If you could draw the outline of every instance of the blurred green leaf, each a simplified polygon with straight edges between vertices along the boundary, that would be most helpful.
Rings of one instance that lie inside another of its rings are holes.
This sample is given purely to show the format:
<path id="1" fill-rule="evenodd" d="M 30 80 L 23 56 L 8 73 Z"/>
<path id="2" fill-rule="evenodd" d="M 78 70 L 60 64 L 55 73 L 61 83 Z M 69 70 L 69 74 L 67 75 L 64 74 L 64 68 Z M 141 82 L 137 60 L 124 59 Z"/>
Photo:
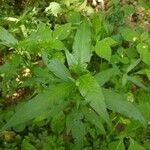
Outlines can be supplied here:
<path id="1" fill-rule="evenodd" d="M 111 46 L 117 43 L 116 41 L 109 37 L 107 38 L 106 38 L 102 40 L 97 42 L 95 48 L 96 54 L 101 57 L 109 61 L 110 61 L 112 53 Z"/>
<path id="2" fill-rule="evenodd" d="M 36 150 L 36 148 L 29 142 L 25 139 L 24 139 L 21 145 L 21 150 Z"/>
<path id="3" fill-rule="evenodd" d="M 137 51 L 139 52 L 140 56 L 144 63 L 147 63 L 145 64 L 150 65 L 150 53 L 148 45 L 144 43 L 139 43 L 137 46 Z"/>
<path id="4" fill-rule="evenodd" d="M 125 147 L 122 139 L 120 140 L 109 143 L 108 148 L 108 150 L 125 150 Z"/>
<path id="5" fill-rule="evenodd" d="M 61 113 L 55 115 L 52 120 L 51 123 L 51 127 L 53 132 L 58 133 L 58 134 L 64 130 L 65 124 L 65 116 L 63 112 L 59 112 Z"/>
<path id="6" fill-rule="evenodd" d="M 63 40 L 67 38 L 71 31 L 71 24 L 69 23 L 62 25 L 57 25 L 54 31 L 53 32 L 53 37 L 54 39 Z"/>
<path id="7" fill-rule="evenodd" d="M 18 42 L 16 38 L 5 29 L 2 27 L 0 27 L 0 42 L 1 40 L 0 44 L 2 44 L 6 46 L 11 47 L 15 46 L 17 43 Z"/>
<path id="8" fill-rule="evenodd" d="M 121 32 L 122 37 L 127 41 L 130 42 L 134 42 L 138 39 L 139 35 L 134 29 L 128 28 L 123 28 Z"/>
<path id="9" fill-rule="evenodd" d="M 128 150 L 146 150 L 144 147 L 131 138 L 130 139 L 130 145 Z"/>

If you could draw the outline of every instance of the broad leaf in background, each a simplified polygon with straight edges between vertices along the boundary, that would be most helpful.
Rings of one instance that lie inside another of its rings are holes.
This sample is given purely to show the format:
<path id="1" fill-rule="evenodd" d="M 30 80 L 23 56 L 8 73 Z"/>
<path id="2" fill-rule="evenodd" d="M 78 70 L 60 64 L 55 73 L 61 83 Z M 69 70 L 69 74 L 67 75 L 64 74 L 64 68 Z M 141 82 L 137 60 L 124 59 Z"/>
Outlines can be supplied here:
<path id="1" fill-rule="evenodd" d="M 21 145 L 21 150 L 36 150 L 36 149 L 28 140 L 24 139 Z"/>
<path id="2" fill-rule="evenodd" d="M 129 149 L 127 150 L 146 150 L 144 147 L 131 138 L 130 137 L 130 142 Z"/>
<path id="3" fill-rule="evenodd" d="M 121 32 L 122 37 L 127 41 L 130 42 L 134 42 L 138 39 L 139 35 L 134 29 L 127 28 L 123 28 L 123 30 Z"/>
<path id="4" fill-rule="evenodd" d="M 71 31 L 71 25 L 72 24 L 68 23 L 67 24 L 56 26 L 55 30 L 53 32 L 53 37 L 54 39 L 63 40 L 67 38 Z"/>
<path id="5" fill-rule="evenodd" d="M 139 43 L 137 46 L 137 50 L 139 53 L 141 58 L 145 64 L 150 65 L 150 53 L 148 45 L 144 43 Z"/>
<path id="6" fill-rule="evenodd" d="M 74 41 L 73 46 L 73 54 L 74 56 L 81 68 L 85 68 L 87 66 L 86 62 L 87 64 L 90 60 L 91 56 L 90 50 L 91 42 L 91 33 L 89 24 L 87 20 L 84 20 L 80 25 L 78 29 L 77 30 Z"/>
<path id="7" fill-rule="evenodd" d="M 65 15 L 67 15 L 66 18 L 67 22 L 74 24 L 80 24 L 81 20 L 81 16 L 79 12 L 75 12 L 71 11 L 72 12 L 67 12 L 69 13 Z"/>
<path id="8" fill-rule="evenodd" d="M 95 79 L 92 75 L 88 74 L 87 74 L 85 75 L 84 75 L 80 77 L 79 78 L 76 82 L 76 84 L 78 87 L 81 94 L 93 109 L 102 117 L 104 121 L 108 123 L 110 126 L 110 121 L 109 116 L 107 112 L 106 107 L 104 95 L 103 96 L 102 90 L 98 83 L 97 83 Z"/>
<path id="9" fill-rule="evenodd" d="M 40 115 L 52 107 L 54 103 L 59 103 L 60 100 L 61 102 L 64 98 L 68 97 L 69 93 L 72 92 L 73 88 L 73 85 L 69 83 L 60 83 L 60 84 L 52 86 L 43 92 L 24 104 L 10 119 L 2 129 L 3 130 L 5 130 L 9 128 L 9 127 L 13 127 L 20 124 L 30 120 Z"/>
<path id="10" fill-rule="evenodd" d="M 143 125 L 141 126 L 145 127 L 147 126 L 144 118 L 137 108 L 131 103 L 127 101 L 126 97 L 125 96 L 125 95 L 120 94 L 113 91 L 114 90 L 103 89 L 103 91 L 106 103 L 107 108 L 115 112 L 117 112 L 121 114 L 127 116 L 125 117 L 133 118 L 133 119 L 138 121 Z"/>
<path id="11" fill-rule="evenodd" d="M 138 108 L 143 115 L 147 122 L 148 121 L 150 120 L 150 106 L 149 99 L 148 101 L 146 96 L 150 96 L 148 95 L 144 95 L 146 100 L 147 100 L 147 102 L 143 102 L 143 99 L 139 98 L 141 100 L 139 106 L 138 104 Z M 142 96 L 143 96 L 143 95 L 142 94 Z"/>
<path id="12" fill-rule="evenodd" d="M 108 150 L 125 150 L 125 147 L 122 139 L 117 141 L 111 142 L 108 146 Z"/>
<path id="13" fill-rule="evenodd" d="M 36 37 L 36 39 L 41 40 L 52 40 L 52 32 L 51 28 L 44 23 L 42 22 L 40 22 L 37 28 Z"/>
<path id="14" fill-rule="evenodd" d="M 69 78 L 71 78 L 71 75 L 69 71 L 66 66 L 59 61 L 55 59 L 54 59 L 50 60 L 50 61 L 47 65 L 47 66 L 52 73 L 56 76 L 64 81 L 69 81 Z"/>
<path id="15" fill-rule="evenodd" d="M 112 53 L 111 46 L 117 43 L 116 41 L 109 37 L 107 38 L 106 38 L 102 40 L 97 42 L 95 48 L 96 54 L 102 58 L 106 59 L 107 61 L 111 61 L 110 60 Z"/>
<path id="16" fill-rule="evenodd" d="M 15 37 L 2 27 L 0 27 L 0 44 L 2 44 L 9 47 L 12 47 L 16 45 L 18 41 L 17 40 Z"/>

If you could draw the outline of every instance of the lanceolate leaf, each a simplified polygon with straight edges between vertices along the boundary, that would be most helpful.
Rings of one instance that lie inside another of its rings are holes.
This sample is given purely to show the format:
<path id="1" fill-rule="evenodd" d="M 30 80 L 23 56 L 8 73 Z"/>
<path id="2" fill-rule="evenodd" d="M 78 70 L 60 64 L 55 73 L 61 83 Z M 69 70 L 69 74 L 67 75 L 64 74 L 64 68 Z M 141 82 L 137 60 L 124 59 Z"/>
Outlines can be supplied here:
<path id="1" fill-rule="evenodd" d="M 81 94 L 90 105 L 103 119 L 105 121 L 110 125 L 109 115 L 108 114 L 106 108 L 104 94 L 103 96 L 102 90 L 101 88 L 92 75 L 88 74 L 81 76 L 77 81 L 77 83 L 76 83 L 79 88 L 79 90 Z"/>
<path id="2" fill-rule="evenodd" d="M 63 80 L 64 81 L 69 81 L 69 78 L 71 78 L 71 75 L 69 71 L 64 64 L 63 64 L 59 61 L 55 59 L 52 59 L 49 64 L 47 64 L 50 71 L 59 78 Z"/>
<path id="3" fill-rule="evenodd" d="M 10 47 L 15 45 L 17 43 L 17 39 L 15 38 L 13 38 L 15 37 L 6 30 L 2 27 L 0 27 L 0 41 L 2 44 Z"/>
<path id="4" fill-rule="evenodd" d="M 90 61 L 91 56 L 90 51 L 91 35 L 90 28 L 87 21 L 85 19 L 82 24 L 79 27 L 75 36 L 75 39 L 73 45 L 73 51 L 74 55 L 77 60 L 78 64 L 80 64 L 81 68 L 83 65 L 84 67 L 86 63 Z"/>
<path id="5" fill-rule="evenodd" d="M 23 123 L 32 119 L 38 116 L 52 107 L 54 103 L 60 103 L 58 102 L 62 100 L 67 97 L 68 97 L 69 93 L 72 91 L 73 87 L 72 83 L 63 83 L 56 85 L 49 88 L 42 93 L 38 95 L 31 100 L 24 104 L 12 117 L 6 124 L 2 129 L 3 130 L 5 130 L 9 128 L 10 127 L 15 126 L 19 124 Z"/>
<path id="6" fill-rule="evenodd" d="M 144 118 L 136 107 L 131 103 L 127 101 L 125 96 L 117 93 L 111 90 L 105 89 L 103 89 L 103 91 L 105 98 L 106 104 L 108 109 L 113 110 L 111 111 L 117 112 L 121 114 L 127 116 L 125 117 L 133 118 L 133 119 L 138 121 L 145 127 L 146 127 L 146 123 Z"/>

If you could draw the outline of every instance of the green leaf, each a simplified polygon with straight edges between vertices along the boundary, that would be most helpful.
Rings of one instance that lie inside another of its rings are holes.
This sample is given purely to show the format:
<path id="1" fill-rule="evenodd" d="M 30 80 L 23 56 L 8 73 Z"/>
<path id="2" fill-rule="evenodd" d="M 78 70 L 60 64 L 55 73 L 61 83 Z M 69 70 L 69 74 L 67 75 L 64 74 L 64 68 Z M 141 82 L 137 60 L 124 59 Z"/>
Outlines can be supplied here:
<path id="1" fill-rule="evenodd" d="M 126 78 L 129 82 L 130 81 L 139 87 L 145 90 L 145 91 L 149 91 L 148 87 L 147 87 L 139 80 L 133 77 L 131 77 L 127 75 Z"/>
<path id="2" fill-rule="evenodd" d="M 125 16 L 127 16 L 131 15 L 135 12 L 135 8 L 131 5 L 125 4 L 122 8 L 123 12 L 124 10 Z"/>
<path id="3" fill-rule="evenodd" d="M 49 42 L 50 46 L 48 47 L 52 47 L 50 48 L 61 51 L 62 50 L 66 49 L 64 43 L 59 40 L 53 40 Z"/>
<path id="4" fill-rule="evenodd" d="M 36 150 L 36 148 L 30 143 L 25 139 L 24 139 L 21 145 L 21 150 Z"/>
<path id="5" fill-rule="evenodd" d="M 148 95 L 141 95 L 145 97 L 145 98 L 148 102 L 144 102 L 143 103 L 143 99 L 139 98 L 141 100 L 139 105 L 138 106 L 139 109 L 143 115 L 146 120 L 149 121 L 150 117 L 150 104 L 148 103 L 150 101 L 148 101 L 147 96 L 150 96 Z"/>
<path id="6" fill-rule="evenodd" d="M 122 139 L 117 141 L 111 142 L 108 146 L 108 150 L 125 150 L 125 147 Z"/>
<path id="7" fill-rule="evenodd" d="M 97 83 L 95 79 L 92 75 L 88 74 L 84 75 L 80 77 L 79 78 L 76 82 L 76 84 L 78 87 L 81 94 L 89 104 L 103 119 L 105 121 L 110 125 L 110 121 L 109 116 L 107 112 L 106 107 L 104 95 L 103 96 L 102 90 L 98 83 Z"/>
<path id="8" fill-rule="evenodd" d="M 139 52 L 140 56 L 144 63 L 147 63 L 145 64 L 150 65 L 150 53 L 148 45 L 144 43 L 139 43 L 137 46 L 137 51 Z"/>
<path id="9" fill-rule="evenodd" d="M 122 37 L 127 41 L 130 42 L 134 42 L 138 39 L 139 35 L 134 29 L 126 28 L 124 28 L 121 32 Z"/>
<path id="10" fill-rule="evenodd" d="M 54 103 L 58 104 L 60 100 L 61 102 L 64 98 L 68 97 L 69 93 L 72 91 L 74 86 L 72 84 L 68 83 L 61 83 L 57 85 L 55 85 L 50 87 L 42 93 L 38 95 L 29 101 L 27 102 L 21 107 L 17 111 L 4 126 L 2 129 L 3 130 L 5 130 L 9 128 L 10 127 L 15 126 L 22 123 L 29 121 L 34 118 L 40 115 L 52 107 Z"/>
<path id="11" fill-rule="evenodd" d="M 102 58 L 106 59 L 106 60 L 110 61 L 111 55 L 112 54 L 110 46 L 106 43 L 101 41 L 97 42 L 95 49 L 97 55 L 101 57 Z"/>
<path id="12" fill-rule="evenodd" d="M 96 54 L 101 57 L 109 61 L 110 61 L 111 55 L 112 55 L 112 51 L 110 46 L 114 45 L 115 43 L 116 45 L 116 40 L 115 42 L 112 38 L 108 37 L 109 38 L 106 38 L 102 40 L 97 42 L 95 48 Z"/>
<path id="13" fill-rule="evenodd" d="M 98 73 L 94 76 L 97 81 L 98 82 L 100 86 L 102 86 L 107 82 L 109 81 L 111 77 L 117 75 L 118 73 L 118 71 L 114 68 L 109 68 L 111 69 L 104 70 Z"/>
<path id="14" fill-rule="evenodd" d="M 145 69 L 145 72 L 149 80 L 150 80 L 150 67 L 149 69 Z"/>
<path id="15" fill-rule="evenodd" d="M 149 1 L 145 0 L 139 0 L 138 3 L 140 7 L 144 7 L 145 9 L 149 9 L 150 3 Z"/>
<path id="16" fill-rule="evenodd" d="M 137 59 L 137 60 L 130 64 L 127 69 L 126 73 L 128 73 L 136 67 L 141 61 L 141 59 Z"/>
<path id="17" fill-rule="evenodd" d="M 97 127 L 101 130 L 102 134 L 106 134 L 105 130 L 103 126 L 102 121 L 99 117 L 93 110 L 86 107 L 84 107 L 83 106 L 82 111 L 85 117 L 91 124 L 95 125 L 95 127 Z"/>
<path id="18" fill-rule="evenodd" d="M 110 37 L 108 37 L 106 38 L 100 41 L 102 41 L 106 43 L 110 46 L 114 46 L 114 45 L 118 44 L 117 41 Z"/>
<path id="19" fill-rule="evenodd" d="M 82 149 L 83 143 L 84 138 L 86 133 L 86 129 L 82 121 L 83 117 L 82 113 L 78 110 L 77 109 L 73 109 L 71 112 L 71 113 L 68 114 L 66 122 L 67 132 L 68 134 L 71 130 L 72 135 L 74 139 L 75 146 L 74 148 L 75 150 L 78 149 Z"/>
<path id="20" fill-rule="evenodd" d="M 103 91 L 105 98 L 107 108 L 115 112 L 117 112 L 121 114 L 127 116 L 125 117 L 133 118 L 133 119 L 138 121 L 145 127 L 146 127 L 146 123 L 145 120 L 139 111 L 132 103 L 128 102 L 125 96 L 125 95 L 120 94 L 113 91 L 114 90 L 103 89 Z"/>
<path id="21" fill-rule="evenodd" d="M 37 31 L 36 33 L 33 32 L 30 37 L 32 40 L 36 40 L 35 39 L 34 35 L 36 35 L 36 39 L 43 40 L 52 40 L 52 31 L 49 26 L 48 27 L 45 23 L 41 22 L 40 22 L 38 26 Z"/>
<path id="22" fill-rule="evenodd" d="M 90 61 L 91 56 L 90 52 L 91 40 L 91 33 L 90 28 L 88 22 L 89 21 L 84 20 L 79 27 L 76 33 L 73 45 L 73 52 L 74 56 L 81 68 L 85 68 L 87 66 L 86 63 Z"/>
<path id="23" fill-rule="evenodd" d="M 150 79 L 150 68 L 146 68 L 148 69 L 144 69 L 137 72 L 137 74 L 139 74 L 146 75 L 149 81 Z"/>
<path id="24" fill-rule="evenodd" d="M 67 22 L 69 22 L 73 24 L 79 24 L 81 21 L 81 16 L 79 12 L 70 11 L 72 12 L 68 12 L 66 15 L 68 16 L 66 16 Z"/>
<path id="25" fill-rule="evenodd" d="M 93 16 L 92 25 L 94 34 L 97 35 L 102 31 L 103 27 L 102 23 L 103 19 L 101 15 L 97 14 Z"/>
<path id="26" fill-rule="evenodd" d="M 71 66 L 79 64 L 78 63 L 75 57 L 74 58 L 74 54 L 73 56 L 67 49 L 65 52 L 67 60 L 68 65 Z"/>
<path id="27" fill-rule="evenodd" d="M 69 77 L 70 79 L 71 77 L 71 75 L 69 71 L 66 66 L 59 61 L 55 59 L 53 59 L 49 62 L 51 63 L 48 63 L 48 67 L 51 72 L 56 76 L 64 81 L 70 81 Z"/>
<path id="28" fill-rule="evenodd" d="M 18 41 L 17 40 L 15 37 L 2 27 L 0 27 L 0 39 L 1 43 L 0 44 L 6 45 L 6 46 L 10 47 L 16 45 Z"/>
<path id="29" fill-rule="evenodd" d="M 130 145 L 128 150 L 146 150 L 143 146 L 139 144 L 134 140 L 131 138 L 130 139 Z"/>
<path id="30" fill-rule="evenodd" d="M 67 38 L 71 31 L 71 24 L 70 23 L 66 23 L 68 24 L 60 25 L 56 26 L 56 27 L 53 33 L 53 37 L 54 39 L 63 40 Z"/>
<path id="31" fill-rule="evenodd" d="M 63 112 L 59 112 L 61 113 L 55 115 L 52 120 L 51 123 L 51 127 L 53 132 L 58 133 L 58 134 L 63 131 L 65 126 L 64 127 L 65 123 L 65 114 Z"/>

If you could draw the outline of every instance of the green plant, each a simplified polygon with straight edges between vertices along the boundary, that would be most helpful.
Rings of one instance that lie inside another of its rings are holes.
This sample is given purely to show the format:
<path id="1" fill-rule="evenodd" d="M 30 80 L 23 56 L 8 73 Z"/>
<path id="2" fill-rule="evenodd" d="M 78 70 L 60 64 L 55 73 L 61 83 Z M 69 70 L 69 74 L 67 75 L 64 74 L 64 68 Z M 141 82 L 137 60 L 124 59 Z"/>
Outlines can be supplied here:
<path id="1" fill-rule="evenodd" d="M 50 136 L 45 132 L 42 143 L 34 142 L 34 136 L 28 136 L 21 141 L 19 138 L 18 142 L 21 143 L 21 149 L 36 149 L 40 148 L 47 149 L 125 149 L 143 149 L 147 143 L 144 141 L 145 132 L 148 127 L 149 116 L 144 107 L 149 108 L 149 100 L 141 100 L 141 97 L 148 97 L 150 89 L 149 83 L 149 61 L 150 55 L 149 46 L 149 34 L 138 28 L 134 30 L 127 26 L 122 22 L 121 26 L 118 26 L 117 32 L 114 31 L 115 25 L 115 20 L 112 21 L 113 18 L 108 18 L 102 13 L 94 13 L 90 19 L 86 16 L 81 15 L 73 6 L 72 10 L 66 10 L 66 24 L 56 24 L 52 30 L 48 23 L 41 22 L 33 24 L 38 28 L 34 31 L 30 30 L 24 37 L 24 33 L 21 38 L 12 34 L 2 27 L 0 27 L 0 36 L 2 51 L 4 55 L 5 63 L 0 68 L 0 72 L 2 80 L 1 85 L 1 94 L 3 99 L 1 103 L 4 108 L 8 100 L 16 100 L 15 95 L 18 94 L 17 89 L 29 89 L 29 94 L 19 100 L 24 100 L 15 106 L 6 110 L 1 110 L 2 114 L 0 117 L 2 138 L 3 136 L 5 140 L 12 135 L 4 130 L 12 130 L 16 132 L 24 132 L 26 126 L 28 131 L 34 132 L 34 128 L 44 128 L 49 131 Z M 57 13 L 51 10 L 53 14 L 57 19 Z M 136 135 L 141 132 L 141 137 Z M 55 144 L 60 140 L 60 145 Z M 17 148 L 17 146 L 12 144 L 12 147 Z M 50 5 L 49 9 L 55 9 Z M 68 5 L 72 4 L 68 1 Z M 144 144 L 140 144 L 142 141 Z"/>

